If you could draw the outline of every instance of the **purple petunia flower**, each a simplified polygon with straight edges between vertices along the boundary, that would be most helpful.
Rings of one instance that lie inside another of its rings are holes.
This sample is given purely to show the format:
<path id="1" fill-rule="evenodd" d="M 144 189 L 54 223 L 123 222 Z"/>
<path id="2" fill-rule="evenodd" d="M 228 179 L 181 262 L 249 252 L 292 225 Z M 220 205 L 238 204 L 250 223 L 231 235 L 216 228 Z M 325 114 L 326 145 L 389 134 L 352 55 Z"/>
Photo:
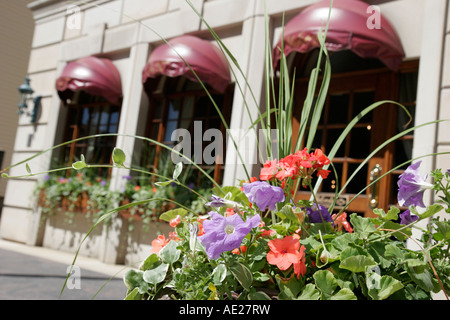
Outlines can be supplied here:
<path id="1" fill-rule="evenodd" d="M 407 225 L 418 220 L 419 218 L 419 217 L 415 215 L 411 215 L 410 210 L 407 210 L 405 211 L 399 215 L 400 217 L 400 224 L 405 225 Z"/>
<path id="2" fill-rule="evenodd" d="M 220 207 L 224 206 L 224 199 L 220 197 L 213 195 L 209 198 L 212 200 L 204 205 L 208 206 L 215 207 Z"/>
<path id="3" fill-rule="evenodd" d="M 309 221 L 312 223 L 316 223 L 331 222 L 334 227 L 334 222 L 330 214 L 325 206 L 319 204 L 317 208 L 317 204 L 314 203 L 311 207 L 307 207 L 306 210 L 309 217 Z"/>
<path id="4" fill-rule="evenodd" d="M 230 251 L 240 246 L 244 237 L 250 232 L 252 228 L 257 227 L 260 223 L 261 219 L 259 215 L 255 215 L 248 219 L 244 222 L 241 217 L 237 214 L 232 215 L 227 218 L 216 212 L 212 211 L 209 214 L 212 220 L 205 220 L 203 223 L 204 235 L 198 237 L 198 239 L 205 248 L 207 255 L 210 259 L 218 259 L 222 252 Z"/>
<path id="5" fill-rule="evenodd" d="M 211 201 L 205 204 L 206 206 L 215 207 L 224 207 L 231 208 L 240 207 L 242 206 L 238 203 L 234 201 L 228 200 L 215 195 L 213 195 L 210 197 Z"/>
<path id="6" fill-rule="evenodd" d="M 256 181 L 251 183 L 244 183 L 243 186 L 244 192 L 247 197 L 251 203 L 256 204 L 260 211 L 264 211 L 268 208 L 270 210 L 275 210 L 276 206 L 276 203 L 285 201 L 284 191 L 279 187 L 270 185 L 270 184 L 264 181 Z"/>
<path id="7" fill-rule="evenodd" d="M 399 176 L 398 186 L 399 188 L 398 197 L 398 201 L 400 206 L 408 206 L 413 205 L 421 207 L 425 207 L 425 204 L 423 202 L 423 194 L 426 189 L 432 189 L 433 185 L 429 183 L 425 182 L 426 177 L 420 178 L 418 169 L 422 161 L 418 161 L 407 168 L 404 173 Z"/>

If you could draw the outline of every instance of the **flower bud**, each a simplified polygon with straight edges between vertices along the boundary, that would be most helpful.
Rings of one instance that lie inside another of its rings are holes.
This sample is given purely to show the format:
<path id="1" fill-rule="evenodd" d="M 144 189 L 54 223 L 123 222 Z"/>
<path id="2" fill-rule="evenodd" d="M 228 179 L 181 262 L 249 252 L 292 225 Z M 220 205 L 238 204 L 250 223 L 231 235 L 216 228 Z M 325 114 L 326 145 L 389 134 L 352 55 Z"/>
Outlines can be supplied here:
<path id="1" fill-rule="evenodd" d="M 295 215 L 299 221 L 300 224 L 303 223 L 303 222 L 305 218 L 305 210 L 304 210 L 301 208 L 297 208 L 293 209 L 293 211 Z"/>

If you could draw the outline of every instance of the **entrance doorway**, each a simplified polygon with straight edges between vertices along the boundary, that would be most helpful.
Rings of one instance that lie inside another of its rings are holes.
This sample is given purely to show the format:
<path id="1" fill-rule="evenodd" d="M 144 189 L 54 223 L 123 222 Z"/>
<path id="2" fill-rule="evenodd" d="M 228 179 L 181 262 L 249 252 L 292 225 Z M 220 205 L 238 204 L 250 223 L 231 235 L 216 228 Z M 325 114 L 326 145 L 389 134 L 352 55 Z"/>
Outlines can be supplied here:
<path id="1" fill-rule="evenodd" d="M 335 211 L 348 205 L 345 211 L 349 213 L 357 213 L 364 216 L 374 216 L 373 208 L 387 208 L 392 205 L 397 205 L 396 195 L 397 189 L 396 184 L 397 178 L 404 170 L 398 170 L 380 180 L 379 182 L 354 199 L 353 198 L 372 181 L 392 168 L 410 158 L 413 135 L 405 136 L 399 141 L 390 144 L 375 154 L 352 179 L 348 181 L 358 167 L 375 148 L 398 132 L 408 121 L 403 112 L 398 106 L 391 104 L 384 104 L 375 109 L 360 120 L 349 133 L 336 154 L 332 162 L 336 172 L 332 170 L 327 179 L 322 181 L 317 198 L 320 203 L 328 207 L 335 195 L 336 190 L 343 192 L 336 202 Z M 353 118 L 372 103 L 383 100 L 397 101 L 405 105 L 413 115 L 415 107 L 416 92 L 415 83 L 411 83 L 411 78 L 416 80 L 418 61 L 405 63 L 400 71 L 394 72 L 382 66 L 376 61 L 366 61 L 347 52 L 332 60 L 332 76 L 323 112 L 312 147 L 321 148 L 325 155 L 329 152 L 342 132 Z M 300 117 L 309 78 L 297 78 L 295 85 L 295 105 L 293 129 L 298 132 Z M 297 195 L 297 199 L 310 199 L 310 190 L 300 190 Z M 347 68 L 342 63 L 343 57 L 350 58 L 354 63 Z M 342 62 L 333 70 L 333 62 L 337 63 Z"/>

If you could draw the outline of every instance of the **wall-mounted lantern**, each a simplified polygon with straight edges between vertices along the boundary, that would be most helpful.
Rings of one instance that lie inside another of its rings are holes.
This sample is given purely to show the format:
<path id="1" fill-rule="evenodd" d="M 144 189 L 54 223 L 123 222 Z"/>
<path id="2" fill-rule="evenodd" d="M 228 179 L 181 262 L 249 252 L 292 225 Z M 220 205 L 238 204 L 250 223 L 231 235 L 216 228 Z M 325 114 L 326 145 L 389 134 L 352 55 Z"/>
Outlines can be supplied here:
<path id="1" fill-rule="evenodd" d="M 25 78 L 25 82 L 18 87 L 19 95 L 18 112 L 16 113 L 20 114 L 25 114 L 31 117 L 30 122 L 35 124 L 39 106 L 40 104 L 41 96 L 36 96 L 33 100 L 34 104 L 33 108 L 30 113 L 28 109 L 28 100 L 31 99 L 34 92 L 30 85 L 30 80 L 28 76 Z"/>

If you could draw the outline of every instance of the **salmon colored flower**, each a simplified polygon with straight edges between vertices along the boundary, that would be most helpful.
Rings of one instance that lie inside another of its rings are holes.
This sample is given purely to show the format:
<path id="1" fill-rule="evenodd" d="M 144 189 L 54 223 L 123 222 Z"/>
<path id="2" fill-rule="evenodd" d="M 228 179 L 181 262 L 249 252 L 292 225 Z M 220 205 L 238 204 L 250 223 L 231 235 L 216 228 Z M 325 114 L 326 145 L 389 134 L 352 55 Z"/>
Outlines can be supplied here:
<path id="1" fill-rule="evenodd" d="M 315 150 L 313 154 L 316 160 L 315 167 L 315 168 L 322 167 L 326 165 L 330 164 L 331 161 L 328 159 L 322 151 L 321 149 L 315 149 Z"/>
<path id="2" fill-rule="evenodd" d="M 153 253 L 158 253 L 163 247 L 169 243 L 170 239 L 166 239 L 164 235 L 159 235 L 157 238 L 152 241 L 152 248 L 150 252 Z"/>
<path id="3" fill-rule="evenodd" d="M 260 172 L 260 180 L 268 180 L 272 179 L 276 175 L 278 171 L 277 160 L 273 160 L 271 161 L 267 160 L 264 165 Z"/>
<path id="4" fill-rule="evenodd" d="M 326 179 L 328 176 L 330 172 L 330 170 L 326 170 L 322 169 L 317 171 L 317 176 L 321 176 L 324 179 Z"/>
<path id="5" fill-rule="evenodd" d="M 169 232 L 169 239 L 172 240 L 176 241 L 180 241 L 180 239 L 175 232 Z"/>
<path id="6" fill-rule="evenodd" d="M 169 223 L 170 226 L 175 227 L 181 222 L 181 218 L 178 214 L 175 218 L 171 219 L 171 221 Z"/>
<path id="7" fill-rule="evenodd" d="M 330 161 L 321 150 L 316 148 L 314 152 L 308 153 L 307 147 L 302 150 L 299 150 L 281 159 L 277 162 L 276 160 L 266 161 L 260 172 L 260 180 L 271 180 L 275 178 L 283 182 L 288 178 L 295 179 L 300 178 L 309 181 L 313 173 L 317 170 L 317 175 L 323 178 L 327 178 L 330 171 L 322 168 L 324 166 L 330 164 Z"/>
<path id="8" fill-rule="evenodd" d="M 203 226 L 203 221 L 207 218 L 198 218 L 197 221 L 199 229 L 199 231 L 197 235 L 198 236 L 204 235 L 205 233 Z"/>
<path id="9" fill-rule="evenodd" d="M 238 255 L 242 253 L 245 253 L 247 250 L 247 246 L 243 245 L 239 246 L 241 247 L 235 249 L 231 251 L 234 254 L 238 254 Z"/>
<path id="10" fill-rule="evenodd" d="M 347 232 L 352 233 L 353 233 L 353 229 L 349 222 L 347 220 L 347 214 L 344 212 L 337 216 L 337 214 L 333 214 L 332 217 L 332 218 L 334 222 L 336 226 L 337 224 L 337 230 L 340 231 L 341 231 L 343 227 Z"/>
<path id="11" fill-rule="evenodd" d="M 272 229 L 262 229 L 262 232 L 260 236 L 263 237 L 270 237 L 276 234 L 276 231 Z"/>
<path id="12" fill-rule="evenodd" d="M 228 217 L 235 214 L 236 213 L 233 208 L 227 208 L 226 211 L 226 217 Z"/>
<path id="13" fill-rule="evenodd" d="M 268 242 L 268 245 L 271 251 L 267 255 L 267 260 L 269 264 L 276 265 L 280 270 L 284 271 L 288 269 L 293 265 L 294 271 L 298 278 L 306 273 L 305 256 L 305 247 L 302 245 L 300 248 L 300 243 L 298 237 L 288 236 L 282 239 L 275 239 Z"/>

